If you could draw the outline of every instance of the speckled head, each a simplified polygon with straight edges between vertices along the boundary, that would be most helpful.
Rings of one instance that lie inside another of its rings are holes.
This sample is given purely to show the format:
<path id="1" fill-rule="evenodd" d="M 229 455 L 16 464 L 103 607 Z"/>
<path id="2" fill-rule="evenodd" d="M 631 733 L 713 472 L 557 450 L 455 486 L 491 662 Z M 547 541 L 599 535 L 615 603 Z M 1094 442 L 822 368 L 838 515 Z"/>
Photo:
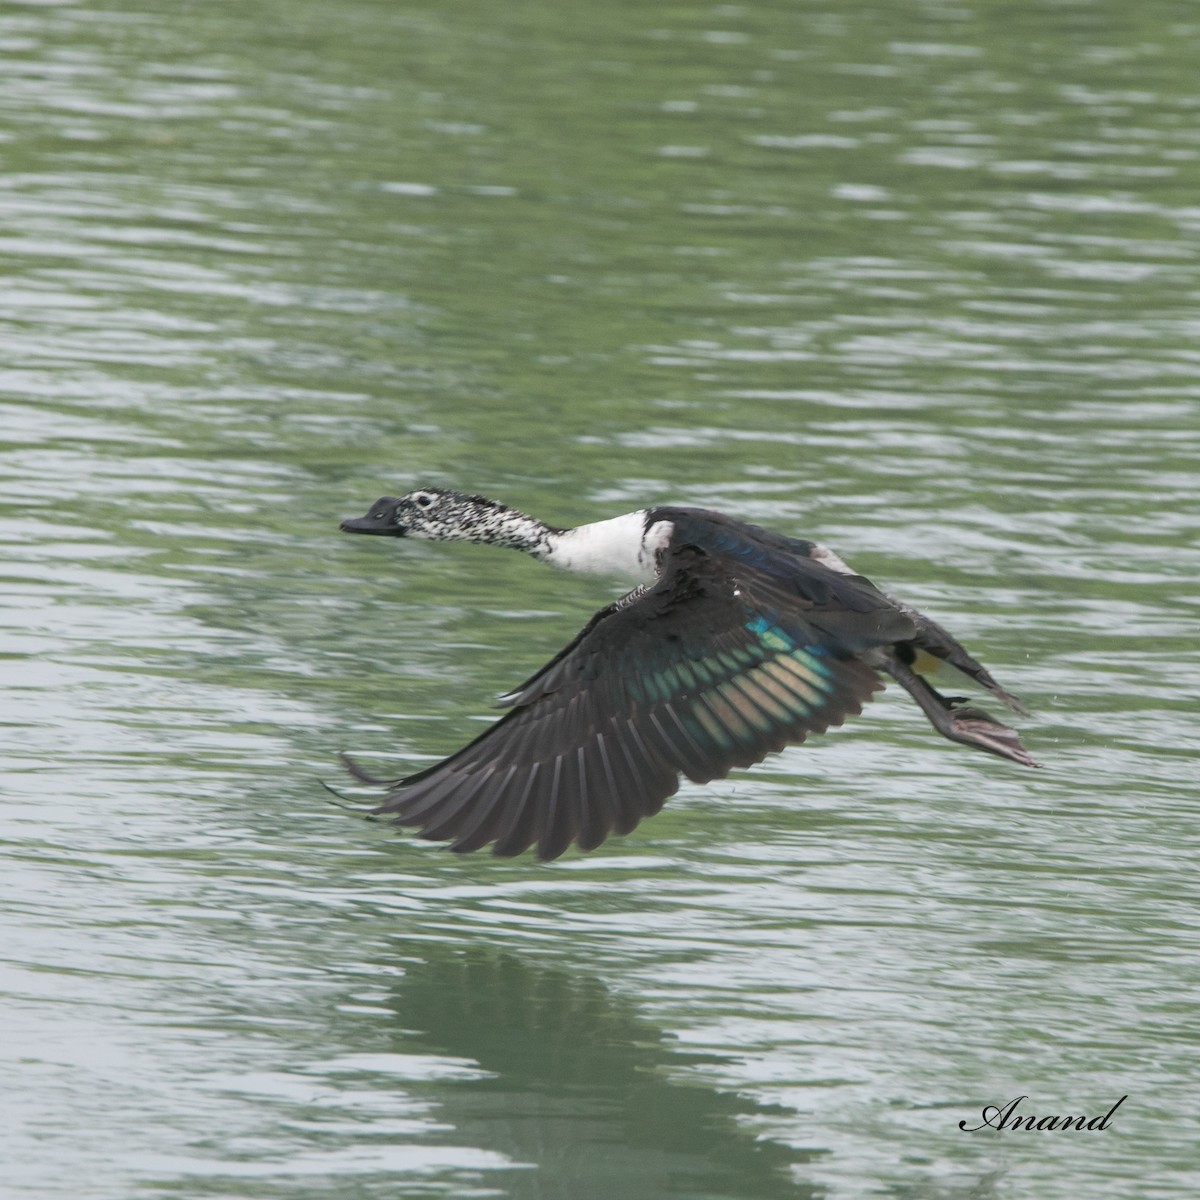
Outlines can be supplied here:
<path id="1" fill-rule="evenodd" d="M 401 497 L 383 497 L 376 501 L 364 517 L 342 520 L 341 529 L 345 532 L 397 537 L 404 536 L 429 540 L 461 540 L 505 546 L 533 551 L 550 531 L 545 525 L 513 509 L 485 497 L 460 493 L 450 489 L 431 486 L 415 490 Z"/>

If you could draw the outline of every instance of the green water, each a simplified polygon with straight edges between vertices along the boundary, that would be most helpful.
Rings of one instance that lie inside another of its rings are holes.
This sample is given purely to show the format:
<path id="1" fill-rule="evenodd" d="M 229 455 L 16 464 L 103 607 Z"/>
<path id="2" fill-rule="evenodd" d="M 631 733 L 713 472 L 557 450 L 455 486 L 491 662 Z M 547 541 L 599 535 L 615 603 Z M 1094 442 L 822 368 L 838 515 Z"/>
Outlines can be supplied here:
<path id="1" fill-rule="evenodd" d="M 1197 1194 L 1200 966 L 1196 710 L 1200 421 L 1200 12 L 1189 3 L 597 4 L 103 0 L 0 8 L 0 1131 L 5 1193 L 21 1200 L 358 1200 L 369 1197 L 656 1198 L 1188 1198 Z M 1035 773 L 946 744 L 894 688 L 851 726 L 705 789 L 688 785 L 635 835 L 553 865 L 448 855 L 325 803 L 340 749 L 399 775 L 459 746 L 615 589 L 494 551 L 341 537 L 337 521 L 420 481 L 481 490 L 563 525 L 665 501 L 694 501 L 834 545 L 853 565 L 950 625 L 1029 706 L 1021 731 L 1045 770 Z M 1024 1095 L 1021 1112 L 1100 1114 L 1128 1096 L 1104 1132 L 964 1132 L 984 1108 Z"/>

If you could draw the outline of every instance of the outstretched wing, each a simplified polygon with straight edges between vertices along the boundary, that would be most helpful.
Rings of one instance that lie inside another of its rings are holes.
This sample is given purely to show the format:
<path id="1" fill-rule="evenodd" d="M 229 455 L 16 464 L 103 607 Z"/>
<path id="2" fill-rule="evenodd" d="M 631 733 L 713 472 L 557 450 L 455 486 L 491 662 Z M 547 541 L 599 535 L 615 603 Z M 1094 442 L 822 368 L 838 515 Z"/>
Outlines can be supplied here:
<path id="1" fill-rule="evenodd" d="M 850 610 L 843 594 L 739 570 L 737 578 L 699 550 L 674 554 L 668 571 L 656 585 L 599 612 L 573 642 L 514 694 L 510 711 L 473 742 L 444 761 L 395 785 L 376 811 L 465 853 L 493 842 L 496 855 L 516 855 L 536 843 L 539 858 L 554 859 L 574 842 L 587 851 L 614 832 L 624 834 L 660 809 L 684 775 L 697 782 L 708 782 L 841 722 L 882 686 L 879 676 L 854 655 L 861 649 L 912 635 L 912 626 L 881 595 L 876 606 L 864 590 Z"/>

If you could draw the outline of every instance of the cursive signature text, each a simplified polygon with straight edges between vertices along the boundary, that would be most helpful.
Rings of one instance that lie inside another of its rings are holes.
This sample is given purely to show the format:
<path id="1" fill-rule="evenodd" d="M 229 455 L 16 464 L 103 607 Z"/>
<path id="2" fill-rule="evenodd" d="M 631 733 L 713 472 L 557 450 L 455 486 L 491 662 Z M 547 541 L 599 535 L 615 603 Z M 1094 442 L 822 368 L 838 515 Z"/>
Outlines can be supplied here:
<path id="1" fill-rule="evenodd" d="M 961 1131 L 973 1132 L 987 1128 L 1014 1130 L 1029 1130 L 1040 1131 L 1061 1129 L 1086 1130 L 1103 1130 L 1108 1128 L 1114 1114 L 1128 1097 L 1123 1094 L 1103 1116 L 1091 1117 L 1086 1116 L 1018 1114 L 1016 1110 L 1022 1101 L 1027 1101 L 1029 1096 L 1021 1095 L 1001 1106 L 987 1105 L 982 1110 L 980 1123 L 971 1127 L 966 1120 L 960 1120 L 958 1126 Z"/>

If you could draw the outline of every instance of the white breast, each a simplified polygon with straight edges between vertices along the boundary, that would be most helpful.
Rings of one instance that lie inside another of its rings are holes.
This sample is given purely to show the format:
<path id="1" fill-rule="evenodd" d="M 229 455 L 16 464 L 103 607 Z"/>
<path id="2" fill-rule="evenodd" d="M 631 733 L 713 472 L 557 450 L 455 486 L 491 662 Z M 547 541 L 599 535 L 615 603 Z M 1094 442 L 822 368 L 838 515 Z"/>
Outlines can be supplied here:
<path id="1" fill-rule="evenodd" d="M 554 539 L 544 560 L 559 568 L 581 572 L 612 575 L 640 583 L 651 583 L 657 578 L 657 554 L 668 542 L 672 529 L 671 522 L 658 521 L 648 531 L 645 526 L 646 510 L 640 510 L 611 519 L 588 524 L 566 531 Z"/>

